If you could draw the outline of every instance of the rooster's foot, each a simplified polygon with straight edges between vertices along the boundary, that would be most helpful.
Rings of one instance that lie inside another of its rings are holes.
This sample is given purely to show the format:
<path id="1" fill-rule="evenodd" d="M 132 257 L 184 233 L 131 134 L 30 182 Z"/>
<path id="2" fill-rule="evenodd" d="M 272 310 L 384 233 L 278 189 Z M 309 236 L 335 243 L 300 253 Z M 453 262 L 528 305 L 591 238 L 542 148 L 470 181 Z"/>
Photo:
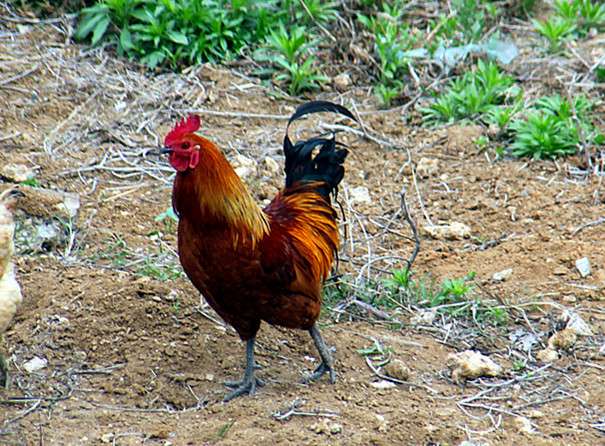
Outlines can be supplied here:
<path id="1" fill-rule="evenodd" d="M 265 385 L 264 381 L 258 378 L 254 375 L 237 381 L 231 381 L 223 383 L 229 387 L 235 387 L 236 389 L 225 397 L 222 402 L 227 402 L 234 398 L 243 394 L 247 393 L 252 397 L 256 392 L 256 387 L 259 386 L 260 387 Z"/>
<path id="2" fill-rule="evenodd" d="M 225 385 L 229 387 L 235 387 L 236 389 L 224 398 L 222 402 L 227 402 L 236 397 L 246 393 L 250 396 L 254 395 L 257 386 L 264 386 L 265 382 L 256 377 L 254 371 L 258 367 L 255 363 L 254 358 L 254 349 L 255 337 L 246 341 L 246 368 L 244 378 L 240 380 L 231 382 L 225 382 Z"/>
<path id="3" fill-rule="evenodd" d="M 303 384 L 307 384 L 315 381 L 322 377 L 326 372 L 329 372 L 330 379 L 333 384 L 335 381 L 335 376 L 333 367 L 327 364 L 326 362 L 322 361 L 322 363 L 315 369 L 314 373 L 303 380 Z M 335 346 L 329 349 L 330 354 L 335 351 Z"/>

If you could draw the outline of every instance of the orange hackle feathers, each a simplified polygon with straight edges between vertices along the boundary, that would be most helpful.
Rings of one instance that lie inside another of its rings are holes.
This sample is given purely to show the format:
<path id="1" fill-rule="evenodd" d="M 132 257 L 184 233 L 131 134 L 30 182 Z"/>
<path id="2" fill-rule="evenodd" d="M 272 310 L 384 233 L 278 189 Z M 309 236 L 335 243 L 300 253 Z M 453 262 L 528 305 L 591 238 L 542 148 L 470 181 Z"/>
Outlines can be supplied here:
<path id="1" fill-rule="evenodd" d="M 189 140 L 195 150 L 199 150 L 200 164 L 186 173 L 193 189 L 188 193 L 180 194 L 174 194 L 174 198 L 185 197 L 190 202 L 182 206 L 175 206 L 178 213 L 195 211 L 199 211 L 198 219 L 215 219 L 229 229 L 232 235 L 234 246 L 240 240 L 250 239 L 254 245 L 269 231 L 267 219 L 253 199 L 235 171 L 223 155 L 213 143 L 195 134 L 190 134 Z M 197 199 L 198 209 L 194 209 L 191 200 Z"/>

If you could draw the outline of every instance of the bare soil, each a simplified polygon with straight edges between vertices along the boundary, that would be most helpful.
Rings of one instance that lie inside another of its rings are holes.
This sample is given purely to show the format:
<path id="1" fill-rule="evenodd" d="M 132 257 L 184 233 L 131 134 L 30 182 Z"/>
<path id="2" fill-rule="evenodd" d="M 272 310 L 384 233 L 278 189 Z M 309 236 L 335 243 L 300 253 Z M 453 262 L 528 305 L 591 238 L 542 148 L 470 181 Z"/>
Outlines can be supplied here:
<path id="1" fill-rule="evenodd" d="M 419 126 L 412 110 L 377 111 L 374 97 L 360 86 L 344 93 L 324 92 L 317 97 L 355 105 L 366 128 L 388 145 L 348 133 L 341 135 L 352 148 L 341 193 L 344 243 L 338 273 L 352 285 L 389 277 L 392 268 L 402 269 L 413 250 L 410 229 L 399 213 L 402 190 L 421 234 L 421 249 L 413 265 L 417 279 L 430 274 L 437 283 L 476 272 L 476 297 L 507 311 L 506 323 L 481 329 L 467 320 L 439 317 L 431 323 L 410 324 L 419 308 L 382 309 L 403 323 L 397 327 L 352 304 L 327 309 L 321 322 L 326 343 L 335 346 L 337 382 L 299 383 L 316 365 L 316 353 L 307 333 L 263 325 L 257 343 L 258 374 L 267 382 L 259 394 L 221 403 L 228 390 L 221 383 L 242 375 L 244 346 L 232 329 L 224 325 L 179 270 L 174 226 L 155 219 L 170 206 L 172 169 L 155 152 L 178 117 L 196 110 L 203 118 L 202 132 L 235 160 L 237 153 L 257 162 L 245 180 L 261 204 L 272 197 L 284 180 L 265 158 L 282 163 L 280 149 L 287 119 L 297 104 L 233 70 L 201 66 L 180 74 L 150 74 L 103 51 L 76 46 L 65 37 L 65 22 L 3 21 L 0 27 L 0 165 L 24 164 L 33 169 L 39 187 L 79 194 L 80 207 L 76 218 L 61 217 L 61 236 L 52 242 L 38 240 L 37 228 L 57 218 L 26 203 L 18 210 L 18 271 L 25 298 L 1 347 L 10 361 L 12 384 L 0 393 L 0 444 L 131 445 L 196 445 L 209 444 L 460 445 L 464 440 L 480 444 L 605 445 L 605 333 L 605 214 L 603 173 L 588 175 L 580 158 L 552 161 L 501 159 L 472 142 L 487 129 L 455 126 L 432 129 Z M 515 342 L 514 333 L 536 334 L 544 347 L 566 308 L 574 311 L 593 328 L 594 336 L 582 337 L 554 363 L 541 363 L 535 356 L 541 345 L 527 353 Z M 445 364 L 447 354 L 468 349 L 479 350 L 503 367 L 503 375 L 455 384 Z M 376 343 L 392 351 L 392 358 L 404 361 L 412 372 L 406 383 L 390 386 L 375 374 L 360 351 Z M 472 236 L 461 239 L 433 239 L 421 229 L 428 224 L 460 222 L 470 226 Z M 590 275 L 581 277 L 574 262 L 585 256 L 591 263 Z M 423 158 L 438 161 L 434 171 L 418 170 Z M 359 186 L 368 188 L 370 201 L 356 199 Z M 512 268 L 512 275 L 501 282 L 492 275 Z M 47 361 L 42 368 L 31 368 L 34 357 Z"/>

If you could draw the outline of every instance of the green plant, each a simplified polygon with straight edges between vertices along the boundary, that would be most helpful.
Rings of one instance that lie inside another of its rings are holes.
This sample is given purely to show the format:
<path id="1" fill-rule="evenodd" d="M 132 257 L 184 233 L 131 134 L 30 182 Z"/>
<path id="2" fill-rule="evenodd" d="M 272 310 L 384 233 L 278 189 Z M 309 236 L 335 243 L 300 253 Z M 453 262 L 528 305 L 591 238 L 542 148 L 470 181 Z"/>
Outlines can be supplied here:
<path id="1" fill-rule="evenodd" d="M 376 361 L 375 366 L 380 367 L 386 364 L 390 361 L 393 354 L 393 350 L 389 347 L 383 347 L 378 341 L 374 339 L 371 347 L 363 349 L 358 349 L 357 353 L 363 356 L 372 357 L 372 359 Z"/>
<path id="2" fill-rule="evenodd" d="M 556 10 L 558 15 L 567 21 L 572 22 L 577 19 L 578 11 L 578 4 L 577 0 L 555 0 L 553 5 Z"/>
<path id="3" fill-rule="evenodd" d="M 534 25 L 537 31 L 548 39 L 551 44 L 551 48 L 556 51 L 560 49 L 560 45 L 563 39 L 575 31 L 581 36 L 585 36 L 593 28 L 597 29 L 605 27 L 605 4 L 601 2 L 593 2 L 589 0 L 555 0 L 554 5 L 556 15 L 544 23 L 534 21 Z"/>
<path id="4" fill-rule="evenodd" d="M 413 272 L 407 267 L 402 270 L 393 269 L 392 273 L 394 278 L 391 280 L 385 280 L 385 284 L 390 284 L 391 286 L 407 288 L 411 285 L 412 281 Z"/>
<path id="5" fill-rule="evenodd" d="M 231 421 L 223 426 L 217 435 L 217 440 L 222 438 L 226 435 L 229 430 L 235 423 L 235 421 Z"/>
<path id="6" fill-rule="evenodd" d="M 377 14 L 371 15 L 359 15 L 358 20 L 375 36 L 375 51 L 380 64 L 379 68 L 378 83 L 375 93 L 382 103 L 387 106 L 391 103 L 392 99 L 397 96 L 404 86 L 402 75 L 408 71 L 408 64 L 412 61 L 405 53 L 414 45 L 416 38 L 410 31 L 409 26 L 404 23 L 401 17 L 401 9 L 396 5 L 391 7 L 388 3 L 383 2 Z"/>
<path id="7" fill-rule="evenodd" d="M 443 288 L 445 292 L 454 295 L 456 299 L 461 299 L 465 294 L 469 292 L 474 288 L 474 284 L 468 284 L 467 281 L 472 280 L 476 274 L 473 270 L 466 277 L 458 279 L 452 279 L 444 281 Z"/>
<path id="8" fill-rule="evenodd" d="M 475 42 L 481 38 L 485 28 L 486 16 L 484 8 L 480 8 L 482 2 L 475 0 L 451 0 L 452 6 L 456 13 L 455 17 L 458 23 L 459 29 L 465 37 L 466 43 Z"/>
<path id="9" fill-rule="evenodd" d="M 164 225 L 164 232 L 171 233 L 173 229 L 173 223 L 180 221 L 174 210 L 172 206 L 169 206 L 164 212 L 155 217 L 154 221 L 158 222 L 162 221 Z"/>
<path id="10" fill-rule="evenodd" d="M 374 93 L 379 100 L 382 105 L 388 107 L 392 103 L 393 99 L 397 97 L 400 93 L 402 86 L 399 82 L 396 82 L 396 85 L 392 85 L 380 84 L 374 87 Z"/>
<path id="11" fill-rule="evenodd" d="M 106 34 L 110 29 L 111 24 L 119 34 L 118 43 L 118 51 L 123 52 L 128 48 L 132 48 L 132 41 L 128 25 L 132 17 L 133 12 L 142 4 L 142 0 L 105 0 L 82 10 L 80 24 L 74 35 L 75 39 L 81 40 L 92 34 L 91 42 L 93 45 L 99 42 Z"/>
<path id="12" fill-rule="evenodd" d="M 477 138 L 472 141 L 476 144 L 477 148 L 482 150 L 486 148 L 489 142 L 489 138 L 486 136 L 481 136 Z"/>
<path id="13" fill-rule="evenodd" d="M 487 307 L 484 311 L 480 312 L 477 318 L 478 318 L 480 323 L 487 322 L 493 323 L 491 325 L 497 326 L 506 324 L 509 320 L 510 317 L 508 312 L 505 308 L 501 307 Z"/>
<path id="14" fill-rule="evenodd" d="M 522 359 L 518 359 L 513 362 L 513 369 L 518 372 L 521 372 L 527 369 L 526 361 Z"/>
<path id="15" fill-rule="evenodd" d="M 189 44 L 189 40 L 186 35 L 178 30 L 179 25 L 176 20 L 165 20 L 166 7 L 163 5 L 159 5 L 154 8 L 146 8 L 139 10 L 133 12 L 133 17 L 137 18 L 140 23 L 134 24 L 126 30 L 130 33 L 134 33 L 137 39 L 138 47 L 132 41 L 127 45 L 127 49 L 139 49 L 142 53 L 141 61 L 152 67 L 154 67 L 168 58 L 175 62 L 178 54 L 175 49 Z"/>
<path id="16" fill-rule="evenodd" d="M 177 257 L 170 249 L 167 253 L 164 249 L 165 243 L 162 239 L 162 234 L 157 231 L 153 231 L 148 234 L 149 241 L 144 248 L 131 249 L 120 235 L 108 231 L 108 237 L 103 243 L 105 248 L 87 257 L 89 262 L 111 268 L 129 271 L 141 275 L 164 281 L 184 276 Z"/>
<path id="17" fill-rule="evenodd" d="M 298 2 L 302 7 L 302 11 L 299 9 L 296 15 L 297 20 L 296 22 L 305 25 L 310 25 L 314 23 L 321 25 L 325 25 L 336 16 L 337 12 L 336 7 L 339 5 L 335 2 L 326 2 L 322 0 L 298 0 Z"/>
<path id="18" fill-rule="evenodd" d="M 560 50 L 562 43 L 566 37 L 576 30 L 577 25 L 571 21 L 561 16 L 554 16 L 543 23 L 534 19 L 533 22 L 534 27 L 537 32 L 545 37 L 549 42 L 551 50 L 556 52 Z"/>
<path id="19" fill-rule="evenodd" d="M 486 119 L 489 124 L 497 124 L 501 132 L 504 132 L 507 128 L 510 122 L 518 109 L 517 105 L 520 105 L 521 103 L 520 96 L 516 106 L 508 107 L 503 106 L 495 107 L 489 110 Z"/>
<path id="20" fill-rule="evenodd" d="M 296 95 L 303 90 L 318 88 L 320 82 L 324 82 L 328 79 L 319 74 L 315 65 L 315 58 L 310 54 L 310 50 L 317 45 L 318 40 L 314 38 L 309 39 L 309 33 L 307 27 L 292 27 L 289 32 L 281 22 L 276 30 L 272 30 L 267 38 L 267 42 L 269 46 L 269 52 L 264 51 L 257 53 L 257 60 L 270 61 L 280 69 L 285 71 L 279 71 L 275 78 L 276 82 L 288 82 L 290 94 Z M 278 71 L 273 68 L 273 72 Z"/>
<path id="21" fill-rule="evenodd" d="M 588 143 L 598 145 L 603 143 L 604 137 L 594 126 L 587 114 L 593 107 L 585 95 L 576 95 L 571 103 L 566 99 L 558 95 L 540 99 L 528 110 L 524 119 L 516 118 L 511 121 L 509 127 L 514 136 L 514 140 L 510 147 L 515 156 L 532 156 L 536 158 L 555 158 L 559 156 L 571 155 L 575 154 L 580 146 L 582 139 Z"/>
<path id="22" fill-rule="evenodd" d="M 42 187 L 41 183 L 35 178 L 35 175 L 30 175 L 26 180 L 21 183 L 21 184 L 26 185 L 37 188 Z"/>
<path id="23" fill-rule="evenodd" d="M 594 3 L 589 0 L 575 0 L 574 4 L 577 8 L 581 17 L 580 24 L 581 30 L 587 30 L 593 27 L 600 28 L 605 27 L 605 3 L 601 2 L 596 2 Z"/>
<path id="24" fill-rule="evenodd" d="M 533 156 L 537 158 L 554 158 L 560 156 L 573 154 L 577 151 L 576 140 L 572 135 L 572 129 L 568 123 L 551 114 L 540 111 L 531 111 L 526 114 L 527 120 L 516 119 L 510 125 L 511 130 L 515 133 L 515 139 L 511 147 L 513 154 L 517 156 Z"/>
<path id="25" fill-rule="evenodd" d="M 117 45 L 118 54 L 133 58 L 138 58 L 151 67 L 163 64 L 177 65 L 181 61 L 196 62 L 229 60 L 249 46 L 262 43 L 273 28 L 287 19 L 276 0 L 107 0 L 102 0 L 82 11 L 79 26 L 74 35 L 76 39 L 82 40 L 91 36 L 91 43 L 95 44 L 104 39 Z"/>
<path id="26" fill-rule="evenodd" d="M 512 78 L 501 73 L 496 64 L 492 62 L 486 63 L 479 59 L 477 66 L 473 70 L 450 82 L 449 88 L 439 96 L 435 97 L 429 107 L 421 109 L 425 123 L 449 123 L 459 120 L 479 118 L 489 123 L 490 113 L 493 118 L 493 109 L 505 101 L 507 90 L 512 86 Z"/>

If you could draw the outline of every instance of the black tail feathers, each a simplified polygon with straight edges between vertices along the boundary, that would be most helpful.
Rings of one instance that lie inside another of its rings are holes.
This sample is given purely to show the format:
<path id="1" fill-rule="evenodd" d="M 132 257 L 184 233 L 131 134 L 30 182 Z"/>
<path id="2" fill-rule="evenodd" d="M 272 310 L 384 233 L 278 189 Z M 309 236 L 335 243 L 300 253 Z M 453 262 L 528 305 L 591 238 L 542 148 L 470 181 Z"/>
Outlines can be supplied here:
<path id="1" fill-rule="evenodd" d="M 297 142 L 293 145 L 286 130 L 284 141 L 286 188 L 298 182 L 318 182 L 317 191 L 330 203 L 330 194 L 336 190 L 344 175 L 344 169 L 342 165 L 348 153 L 347 146 L 336 141 L 334 132 L 329 138 L 324 135 Z M 357 121 L 353 114 L 343 106 L 326 101 L 312 101 L 300 106 L 289 120 L 288 127 L 295 120 L 305 115 L 325 111 L 338 113 Z M 319 146 L 319 151 L 313 158 L 313 150 Z"/>

